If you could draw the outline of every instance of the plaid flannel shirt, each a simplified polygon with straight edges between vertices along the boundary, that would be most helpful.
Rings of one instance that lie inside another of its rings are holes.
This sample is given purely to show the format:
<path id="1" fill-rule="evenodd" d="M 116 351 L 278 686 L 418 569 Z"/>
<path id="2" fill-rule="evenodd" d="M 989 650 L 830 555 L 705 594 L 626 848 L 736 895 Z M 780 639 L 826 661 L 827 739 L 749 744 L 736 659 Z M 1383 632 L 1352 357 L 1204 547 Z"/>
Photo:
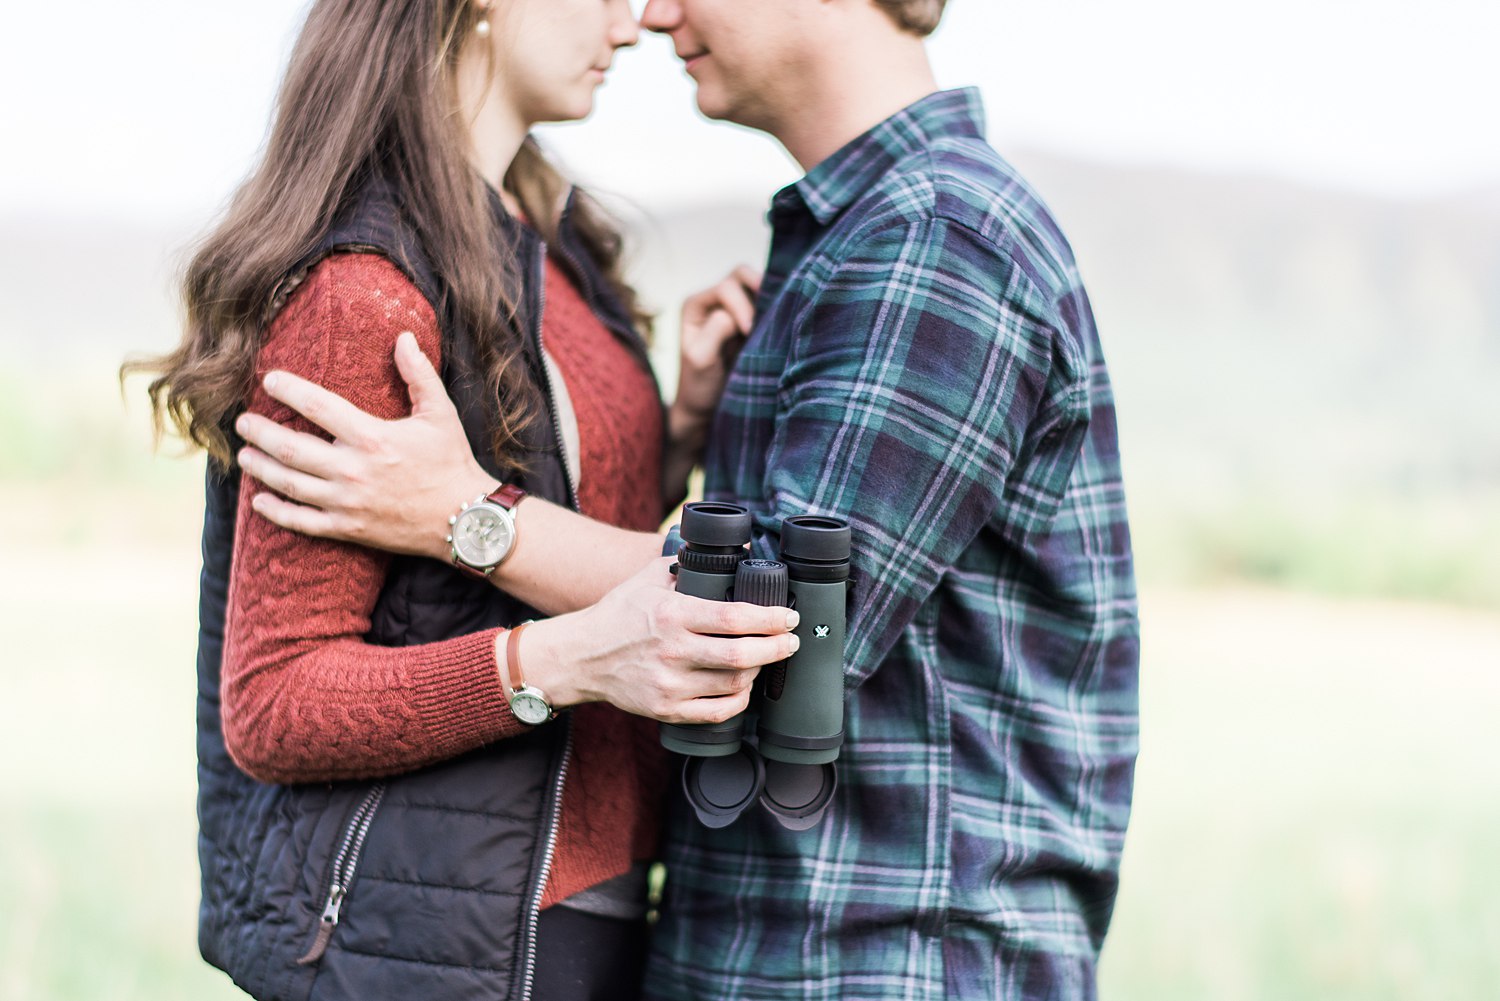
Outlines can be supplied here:
<path id="1" fill-rule="evenodd" d="M 1041 201 L 984 140 L 977 92 L 936 93 L 882 122 L 774 198 L 772 247 L 755 323 L 723 395 L 706 462 L 705 498 L 749 504 L 756 518 L 755 556 L 775 558 L 778 524 L 791 514 L 836 514 L 852 523 L 856 580 L 846 643 L 846 732 L 835 799 L 821 825 L 789 833 L 753 809 L 725 830 L 706 830 L 678 808 L 669 833 L 667 897 L 649 968 L 648 995 L 659 999 L 1086 998 L 1095 995 L 1095 964 L 1113 905 L 1137 748 L 1138 626 L 1112 396 L 1088 301 L 1066 241 Z"/>

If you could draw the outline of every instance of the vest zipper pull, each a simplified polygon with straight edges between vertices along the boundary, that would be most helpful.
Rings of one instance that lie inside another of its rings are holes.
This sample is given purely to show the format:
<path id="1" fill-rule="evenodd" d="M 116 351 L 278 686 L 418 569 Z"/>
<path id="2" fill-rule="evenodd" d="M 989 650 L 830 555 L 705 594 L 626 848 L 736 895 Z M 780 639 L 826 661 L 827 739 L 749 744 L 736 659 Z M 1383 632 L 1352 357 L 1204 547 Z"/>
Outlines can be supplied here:
<path id="1" fill-rule="evenodd" d="M 342 885 L 334 884 L 320 919 L 320 926 L 314 942 L 306 954 L 295 962 L 299 965 L 305 966 L 318 962 L 325 953 L 339 920 L 341 907 L 346 891 Z"/>

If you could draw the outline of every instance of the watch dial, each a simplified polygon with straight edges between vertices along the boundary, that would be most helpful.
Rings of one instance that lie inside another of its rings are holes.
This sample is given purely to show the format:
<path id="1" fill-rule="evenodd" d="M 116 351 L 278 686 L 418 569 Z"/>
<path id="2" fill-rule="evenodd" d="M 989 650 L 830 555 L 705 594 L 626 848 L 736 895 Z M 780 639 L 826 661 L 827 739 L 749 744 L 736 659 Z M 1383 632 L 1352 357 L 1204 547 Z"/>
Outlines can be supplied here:
<path id="1" fill-rule="evenodd" d="M 503 510 L 492 504 L 481 504 L 467 510 L 460 515 L 454 526 L 454 548 L 463 561 L 475 567 L 487 567 L 496 564 L 509 552 L 514 536 L 512 522 Z"/>
<path id="2" fill-rule="evenodd" d="M 550 719 L 551 711 L 545 699 L 531 691 L 524 689 L 514 694 L 511 701 L 511 708 L 518 719 L 528 725 L 538 725 Z"/>

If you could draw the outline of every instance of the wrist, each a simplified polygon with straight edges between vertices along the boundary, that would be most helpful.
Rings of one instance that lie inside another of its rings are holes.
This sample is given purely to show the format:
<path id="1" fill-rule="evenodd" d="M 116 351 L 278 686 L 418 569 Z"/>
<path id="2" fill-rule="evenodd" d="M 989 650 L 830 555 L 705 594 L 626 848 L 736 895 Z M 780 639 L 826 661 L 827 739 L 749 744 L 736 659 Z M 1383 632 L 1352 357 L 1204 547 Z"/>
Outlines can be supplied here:
<path id="1" fill-rule="evenodd" d="M 483 475 L 474 481 L 484 484 L 459 505 L 458 510 L 447 518 L 449 529 L 444 538 L 447 548 L 442 555 L 456 568 L 475 577 L 489 579 L 496 569 L 513 554 L 518 542 L 515 510 L 528 494 L 515 484 L 496 483 L 494 477 Z"/>
<path id="2" fill-rule="evenodd" d="M 713 416 L 713 408 L 696 408 L 682 402 L 679 397 L 668 407 L 667 422 L 668 440 L 675 446 L 694 448 L 703 443 Z"/>
<path id="3" fill-rule="evenodd" d="M 483 497 L 495 488 L 496 478 L 477 467 L 468 473 L 454 477 L 444 488 L 434 492 L 434 498 L 443 498 L 444 510 L 438 510 L 437 502 L 422 518 L 428 525 L 437 525 L 437 531 L 431 531 L 425 536 L 429 543 L 425 554 L 444 563 L 453 563 L 453 543 L 448 537 L 454 525 L 448 520 L 474 501 L 474 497 Z"/>
<path id="4" fill-rule="evenodd" d="M 568 648 L 567 637 L 571 630 L 568 622 L 573 616 L 565 615 L 537 621 L 526 627 L 519 640 L 517 651 L 524 669 L 526 683 L 544 691 L 554 708 L 559 709 L 594 700 L 577 684 L 575 661 Z M 497 641 L 497 664 L 502 676 L 502 683 L 509 686 L 507 649 L 508 631 L 501 633 Z"/>

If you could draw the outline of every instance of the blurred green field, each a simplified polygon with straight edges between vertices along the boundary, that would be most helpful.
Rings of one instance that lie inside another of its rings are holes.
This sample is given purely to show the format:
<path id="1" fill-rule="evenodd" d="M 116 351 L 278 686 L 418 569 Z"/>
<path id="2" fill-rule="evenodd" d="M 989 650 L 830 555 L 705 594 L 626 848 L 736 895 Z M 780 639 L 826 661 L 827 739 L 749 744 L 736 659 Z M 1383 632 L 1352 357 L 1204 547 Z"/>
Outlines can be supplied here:
<path id="1" fill-rule="evenodd" d="M 1381 533 L 1341 520 L 1287 526 L 1277 515 L 1182 519 L 1150 509 L 1139 512 L 1144 594 L 1143 750 L 1122 892 L 1102 971 L 1105 1001 L 1494 998 L 1500 978 L 1500 762 L 1494 735 L 1500 707 L 1500 592 L 1472 534 Z M 192 707 L 200 462 L 150 458 L 140 406 L 123 413 L 103 365 L 59 389 L 0 379 L 0 566 L 0 613 L 7 692 L 0 706 L 0 998 L 22 1001 L 207 1000 L 242 996 L 196 957 Z M 1368 596 L 1402 592 L 1372 583 L 1368 566 L 1429 567 L 1435 584 L 1420 602 Z M 1229 559 L 1179 562 L 1215 532 L 1271 569 Z M 1445 567 L 1476 568 L 1474 582 L 1453 593 Z M 1342 530 L 1349 543 L 1314 550 L 1284 538 L 1326 539 Z M 1358 539 L 1386 540 L 1373 557 Z"/>

